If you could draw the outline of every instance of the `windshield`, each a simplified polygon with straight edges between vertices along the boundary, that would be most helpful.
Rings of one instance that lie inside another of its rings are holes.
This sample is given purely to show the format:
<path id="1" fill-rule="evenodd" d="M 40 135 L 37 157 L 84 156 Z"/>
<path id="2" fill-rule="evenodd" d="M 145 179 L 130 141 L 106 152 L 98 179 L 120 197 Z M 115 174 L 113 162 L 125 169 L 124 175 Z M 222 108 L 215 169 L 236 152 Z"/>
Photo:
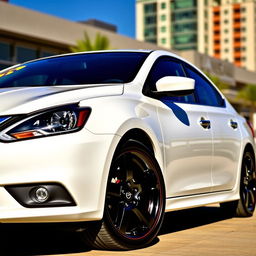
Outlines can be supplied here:
<path id="1" fill-rule="evenodd" d="M 106 52 L 104 53 L 95 53 L 81 54 L 57 57 L 50 58 L 27 63 L 11 68 L 0 73 L 0 88 L 11 87 L 43 86 L 91 84 L 127 83 L 132 81 L 148 55 L 148 53 L 136 52 Z"/>

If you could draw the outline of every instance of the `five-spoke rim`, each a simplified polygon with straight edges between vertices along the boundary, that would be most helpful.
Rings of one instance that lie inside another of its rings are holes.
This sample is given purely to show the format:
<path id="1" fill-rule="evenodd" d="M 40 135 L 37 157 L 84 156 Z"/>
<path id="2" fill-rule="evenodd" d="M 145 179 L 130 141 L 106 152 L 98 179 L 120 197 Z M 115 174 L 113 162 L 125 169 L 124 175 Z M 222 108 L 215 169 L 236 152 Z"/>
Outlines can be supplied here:
<path id="1" fill-rule="evenodd" d="M 256 192 L 256 174 L 255 170 L 254 161 L 251 155 L 251 154 L 248 153 L 244 155 L 242 171 L 243 175 L 241 185 L 241 195 L 243 202 L 244 205 L 247 211 L 251 213 L 253 212 L 255 208 Z"/>
<path id="2" fill-rule="evenodd" d="M 124 152 L 117 157 L 112 165 L 108 184 L 106 202 L 106 212 L 114 229 L 124 238 L 135 240 L 142 239 L 151 233 L 159 221 L 163 205 L 162 204 L 162 189 L 156 168 L 150 158 L 142 152 L 134 150 Z"/>

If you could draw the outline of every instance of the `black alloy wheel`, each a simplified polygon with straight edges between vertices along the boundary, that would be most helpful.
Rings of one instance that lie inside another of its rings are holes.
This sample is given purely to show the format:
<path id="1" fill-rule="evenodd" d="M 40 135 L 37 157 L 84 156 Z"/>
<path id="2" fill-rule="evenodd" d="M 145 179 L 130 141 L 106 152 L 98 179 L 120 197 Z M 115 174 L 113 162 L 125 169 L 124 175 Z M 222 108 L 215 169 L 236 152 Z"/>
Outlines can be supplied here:
<path id="1" fill-rule="evenodd" d="M 248 216 L 252 216 L 255 209 L 256 197 L 256 179 L 255 162 L 253 156 L 250 152 L 246 152 L 244 155 L 242 166 L 241 180 L 240 187 L 240 197 L 241 197 L 239 202 L 241 210 L 240 209 L 242 215 Z"/>
<path id="2" fill-rule="evenodd" d="M 161 171 L 156 160 L 149 150 L 139 142 L 131 141 L 116 153 L 113 159 L 109 176 L 106 194 L 105 209 L 104 217 L 100 227 L 97 233 L 94 237 L 90 236 L 90 244 L 95 248 L 117 250 L 123 250 L 140 248 L 151 242 L 157 235 L 163 220 L 165 205 L 165 195 L 164 184 Z"/>
<path id="3" fill-rule="evenodd" d="M 222 208 L 225 214 L 227 214 L 232 217 L 232 216 L 243 217 L 248 217 L 252 216 L 255 209 L 256 199 L 256 179 L 255 160 L 254 155 L 251 151 L 246 151 L 244 154 L 242 162 L 241 172 L 240 185 L 240 199 L 236 201 L 221 203 L 220 205 Z"/>

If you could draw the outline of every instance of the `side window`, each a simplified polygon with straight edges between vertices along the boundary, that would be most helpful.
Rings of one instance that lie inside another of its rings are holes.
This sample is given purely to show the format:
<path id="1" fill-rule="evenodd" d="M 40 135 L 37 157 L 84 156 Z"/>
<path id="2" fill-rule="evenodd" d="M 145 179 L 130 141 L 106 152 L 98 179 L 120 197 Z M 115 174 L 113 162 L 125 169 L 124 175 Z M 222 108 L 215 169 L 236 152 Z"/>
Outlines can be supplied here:
<path id="1" fill-rule="evenodd" d="M 224 106 L 224 102 L 222 97 L 214 87 L 197 71 L 192 67 L 187 64 L 185 64 L 185 69 L 187 76 L 195 80 L 195 88 L 197 99 L 198 97 L 199 104 L 204 105 L 215 106 L 220 107 Z"/>
<path id="2" fill-rule="evenodd" d="M 143 93 L 147 95 L 149 95 L 151 91 L 155 91 L 156 89 L 156 82 L 161 78 L 167 76 L 180 76 L 184 77 L 186 76 L 183 69 L 182 65 L 178 61 L 168 57 L 160 57 L 155 63 L 151 69 L 147 78 L 143 89 Z M 189 96 L 173 97 L 168 97 L 170 100 L 178 102 L 183 102 L 190 103 L 195 102 L 195 100 L 194 95 L 187 95 Z"/>

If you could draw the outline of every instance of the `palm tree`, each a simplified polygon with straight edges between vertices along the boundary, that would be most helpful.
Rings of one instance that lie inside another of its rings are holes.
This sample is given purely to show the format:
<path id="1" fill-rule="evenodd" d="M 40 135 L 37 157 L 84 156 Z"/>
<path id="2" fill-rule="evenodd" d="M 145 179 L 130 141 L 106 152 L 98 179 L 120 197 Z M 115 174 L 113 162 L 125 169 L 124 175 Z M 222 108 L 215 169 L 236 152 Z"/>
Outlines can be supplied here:
<path id="1" fill-rule="evenodd" d="M 226 89 L 228 89 L 229 85 L 226 83 L 222 81 L 221 80 L 218 76 L 213 75 L 207 72 L 204 72 L 213 83 L 222 91 Z"/>
<path id="2" fill-rule="evenodd" d="M 256 85 L 252 84 L 248 84 L 238 93 L 238 97 L 247 101 L 248 102 L 249 102 L 253 105 L 255 105 L 256 103 Z"/>
<path id="3" fill-rule="evenodd" d="M 102 35 L 99 33 L 97 33 L 93 43 L 91 40 L 87 33 L 88 32 L 84 32 L 84 38 L 76 41 L 76 46 L 71 46 L 70 49 L 73 52 L 92 51 L 101 50 L 105 50 L 110 49 L 110 44 L 109 40 L 106 36 Z"/>

